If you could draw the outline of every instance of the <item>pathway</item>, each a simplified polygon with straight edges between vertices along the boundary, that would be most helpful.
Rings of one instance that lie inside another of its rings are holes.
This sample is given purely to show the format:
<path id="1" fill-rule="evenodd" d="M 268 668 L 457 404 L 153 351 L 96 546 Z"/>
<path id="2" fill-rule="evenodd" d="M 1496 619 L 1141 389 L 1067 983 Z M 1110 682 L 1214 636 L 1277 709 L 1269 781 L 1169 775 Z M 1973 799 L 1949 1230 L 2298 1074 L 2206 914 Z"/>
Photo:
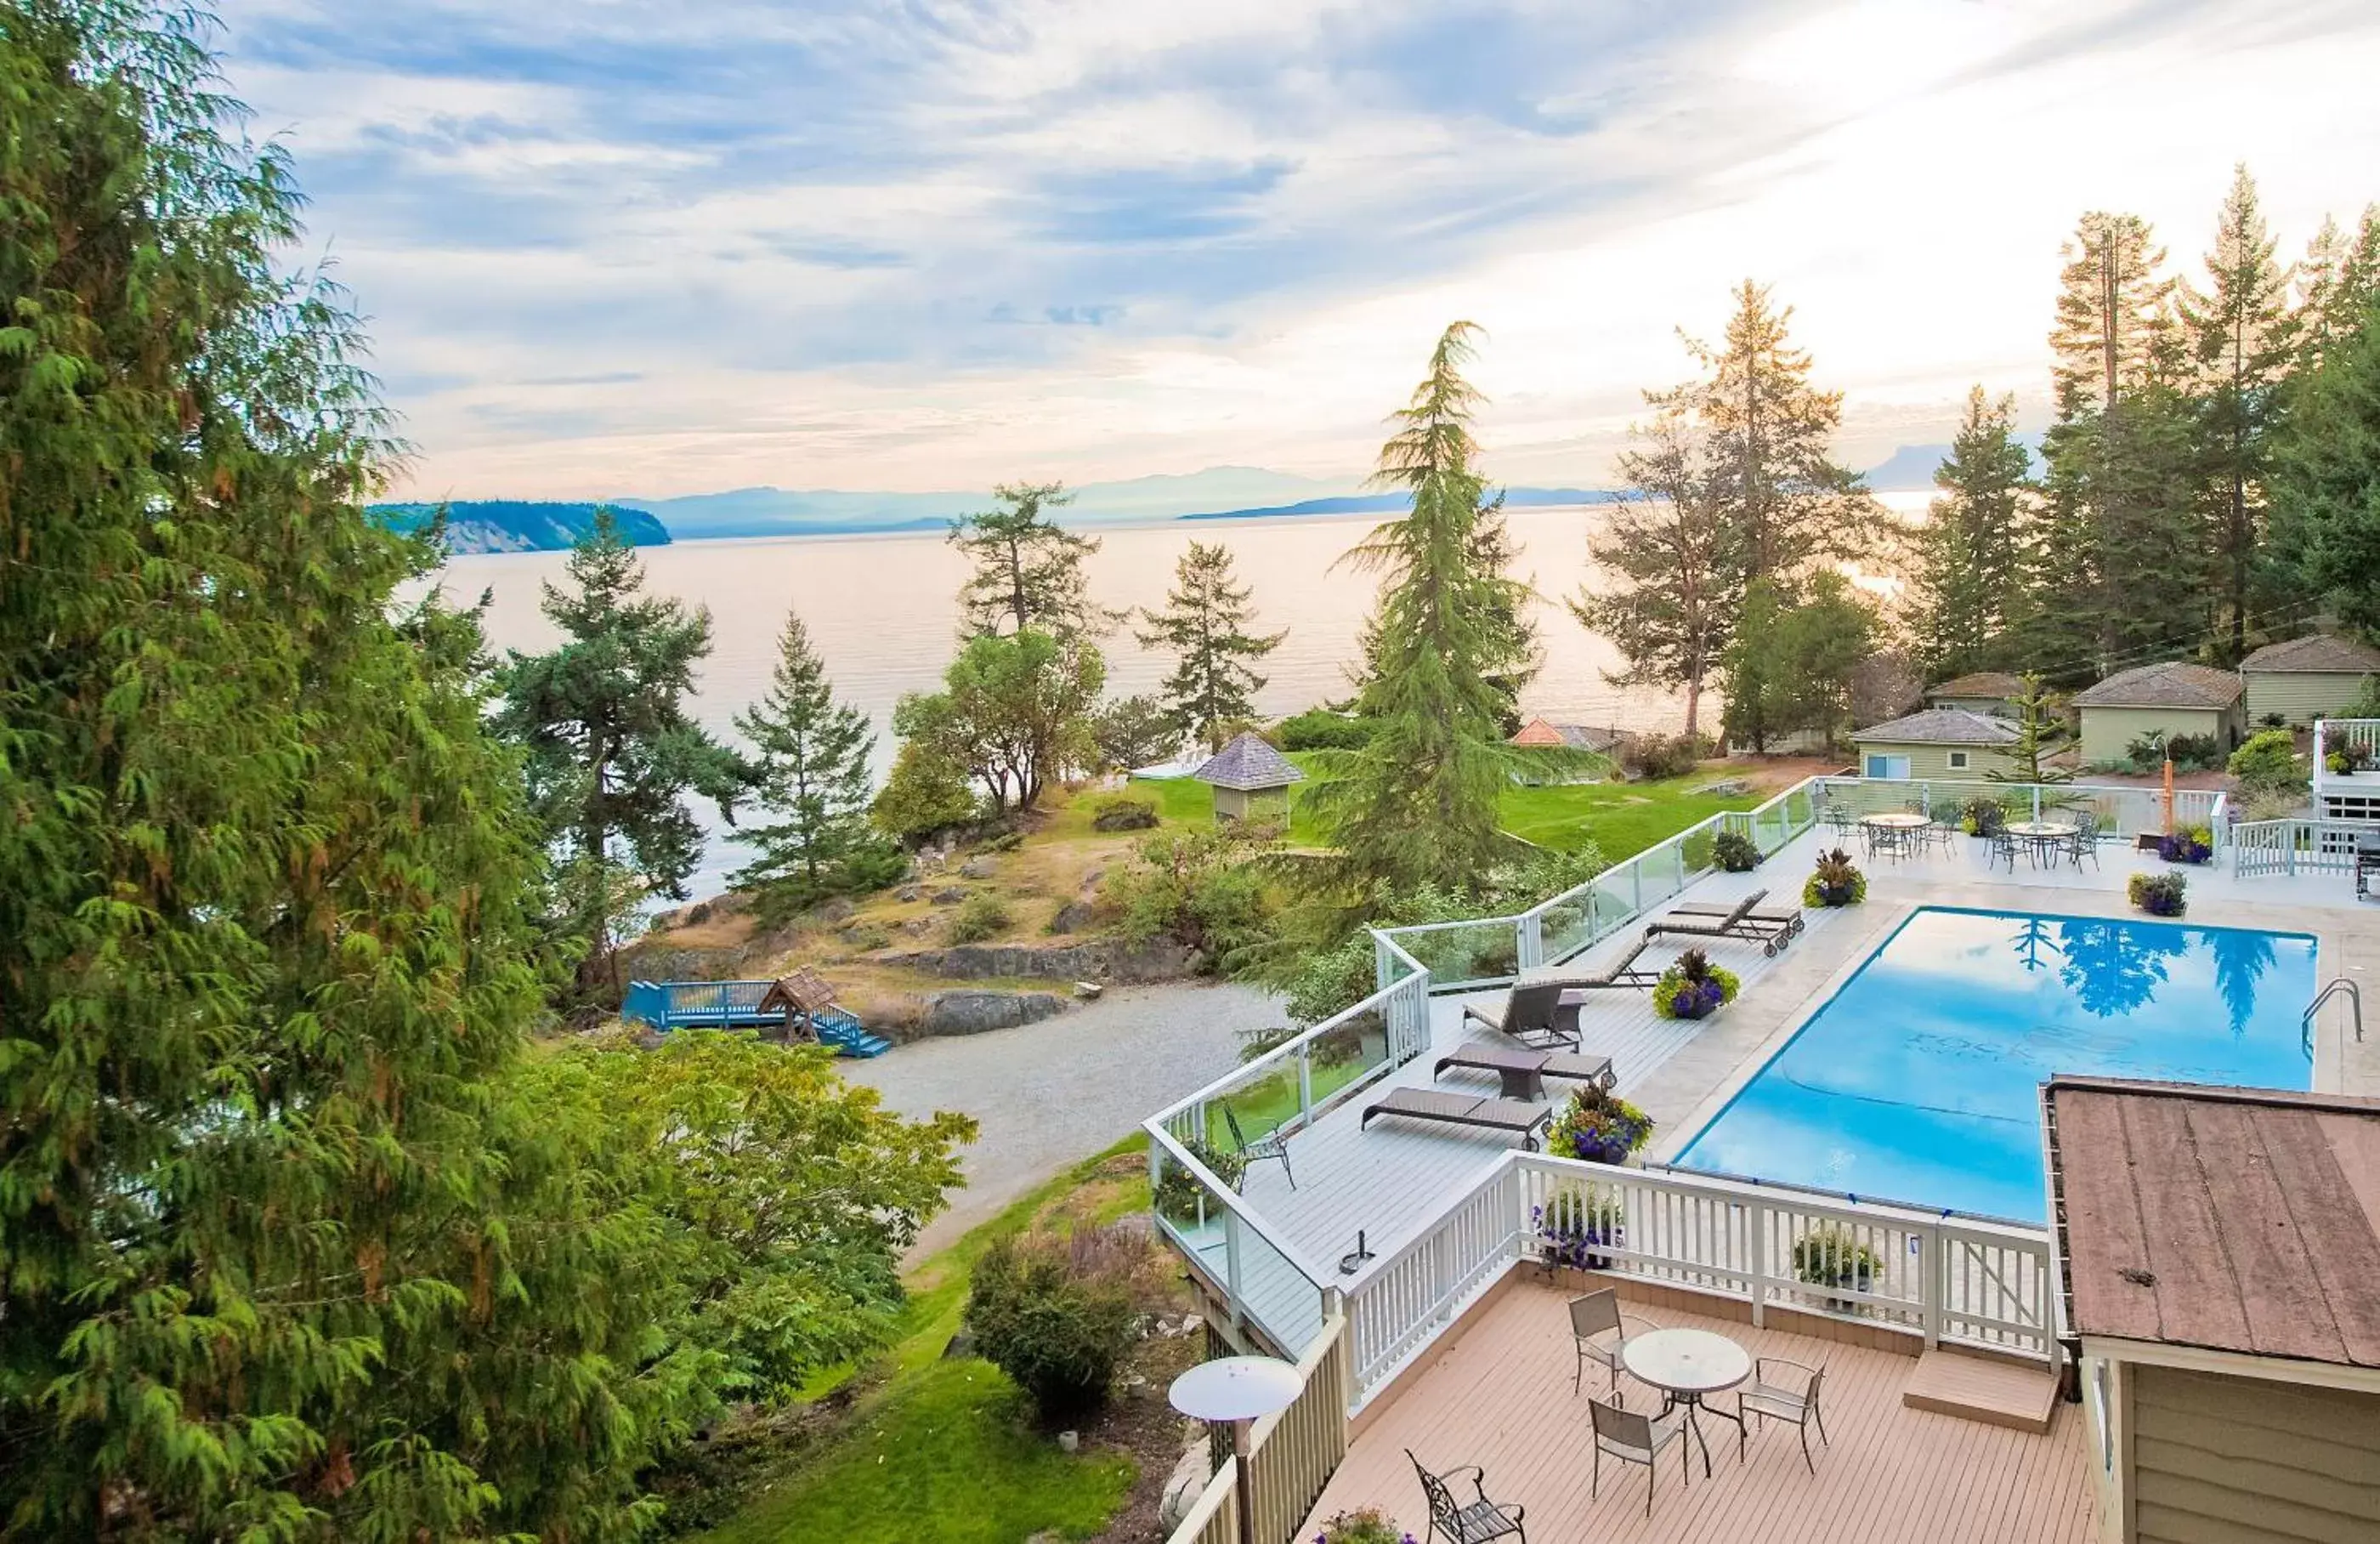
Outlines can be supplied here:
<path id="1" fill-rule="evenodd" d="M 914 1118 L 944 1109 L 963 1111 L 980 1122 L 981 1135 L 961 1158 L 969 1183 L 920 1236 L 913 1258 L 941 1248 L 1063 1167 L 1099 1151 L 1134 1131 L 1148 1114 L 1211 1082 L 1237 1063 L 1241 1034 L 1288 1023 L 1276 998 L 1242 985 L 1201 983 L 1113 989 L 1100 1000 L 1036 1024 L 972 1036 L 929 1039 L 905 1045 L 878 1060 L 841 1064 L 847 1078 L 880 1088 L 889 1108 Z"/>

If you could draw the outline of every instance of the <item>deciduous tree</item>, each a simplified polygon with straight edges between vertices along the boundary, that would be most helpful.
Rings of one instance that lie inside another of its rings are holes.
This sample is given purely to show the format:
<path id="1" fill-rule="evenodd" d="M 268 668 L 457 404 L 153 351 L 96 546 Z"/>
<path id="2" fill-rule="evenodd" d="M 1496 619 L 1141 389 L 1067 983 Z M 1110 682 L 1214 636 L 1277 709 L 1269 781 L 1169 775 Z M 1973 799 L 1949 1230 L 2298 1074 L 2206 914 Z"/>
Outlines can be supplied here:
<path id="1" fill-rule="evenodd" d="M 1170 650 L 1176 663 L 1160 690 L 1181 732 L 1218 752 L 1226 739 L 1225 725 L 1254 717 L 1254 698 L 1266 683 L 1251 665 L 1275 650 L 1286 636 L 1286 629 L 1263 636 L 1249 632 L 1251 590 L 1236 580 L 1229 548 L 1193 541 L 1176 565 L 1176 582 L 1162 611 L 1143 611 L 1148 630 L 1137 634 L 1143 647 Z"/>
<path id="2" fill-rule="evenodd" d="M 923 755 L 965 768 L 985 788 L 994 813 L 1034 807 L 1047 784 L 1098 759 L 1091 715 L 1105 680 L 1104 661 L 1089 643 L 1030 630 L 1011 636 L 984 635 L 970 640 L 946 671 L 941 693 L 905 695 L 895 708 L 894 729 L 905 740 L 926 747 Z"/>

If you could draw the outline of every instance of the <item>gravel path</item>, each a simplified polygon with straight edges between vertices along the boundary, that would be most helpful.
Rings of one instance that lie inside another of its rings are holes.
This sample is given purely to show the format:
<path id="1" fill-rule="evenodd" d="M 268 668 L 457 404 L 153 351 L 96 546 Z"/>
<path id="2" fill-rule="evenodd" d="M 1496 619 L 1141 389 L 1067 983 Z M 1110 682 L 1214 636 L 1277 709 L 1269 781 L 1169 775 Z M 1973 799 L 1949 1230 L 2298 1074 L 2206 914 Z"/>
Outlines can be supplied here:
<path id="1" fill-rule="evenodd" d="M 1128 1136 L 1149 1114 L 1221 1075 L 1237 1062 L 1240 1034 L 1286 1023 L 1276 998 L 1232 983 L 1116 988 L 1100 1000 L 1036 1024 L 971 1036 L 929 1039 L 905 1045 L 879 1059 L 843 1063 L 846 1077 L 880 1088 L 888 1106 L 910 1117 L 945 1109 L 967 1112 L 980 1123 L 981 1135 L 961 1158 L 969 1183 L 922 1234 L 916 1254 L 940 1248 L 1054 1173 Z"/>

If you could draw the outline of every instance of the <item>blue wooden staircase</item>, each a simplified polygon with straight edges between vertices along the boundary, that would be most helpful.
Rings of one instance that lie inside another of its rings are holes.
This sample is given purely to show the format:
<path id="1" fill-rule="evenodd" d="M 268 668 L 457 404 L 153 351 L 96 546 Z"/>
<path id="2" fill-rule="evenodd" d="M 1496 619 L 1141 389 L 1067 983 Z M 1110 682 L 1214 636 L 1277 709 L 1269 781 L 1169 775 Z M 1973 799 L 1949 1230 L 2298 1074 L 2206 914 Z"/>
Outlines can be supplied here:
<path id="1" fill-rule="evenodd" d="M 622 1009 L 622 1018 L 664 1032 L 680 1027 L 773 1027 L 783 1022 L 780 1013 L 761 1011 L 760 1004 L 773 983 L 767 980 L 650 982 L 630 981 Z M 832 1046 L 844 1055 L 864 1058 L 878 1056 L 890 1050 L 892 1042 L 866 1029 L 858 1018 L 840 1008 L 826 1007 L 812 1015 L 821 1043 Z"/>

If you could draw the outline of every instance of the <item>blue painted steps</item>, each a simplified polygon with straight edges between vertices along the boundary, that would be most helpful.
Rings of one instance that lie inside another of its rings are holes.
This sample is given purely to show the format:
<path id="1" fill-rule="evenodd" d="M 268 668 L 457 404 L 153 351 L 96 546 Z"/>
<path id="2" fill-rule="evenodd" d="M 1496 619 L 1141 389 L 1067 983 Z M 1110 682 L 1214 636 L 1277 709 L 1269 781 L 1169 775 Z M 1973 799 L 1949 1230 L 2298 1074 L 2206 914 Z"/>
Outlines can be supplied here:
<path id="1" fill-rule="evenodd" d="M 621 1011 L 623 1018 L 664 1032 L 680 1027 L 771 1027 L 783 1024 L 781 1014 L 761 1012 L 759 1006 L 773 982 L 768 980 L 652 982 L 630 981 Z M 861 1021 L 844 1010 L 829 1007 L 813 1015 L 821 1043 L 832 1045 L 843 1055 L 864 1058 L 880 1055 L 892 1048 L 891 1040 L 867 1030 Z"/>

